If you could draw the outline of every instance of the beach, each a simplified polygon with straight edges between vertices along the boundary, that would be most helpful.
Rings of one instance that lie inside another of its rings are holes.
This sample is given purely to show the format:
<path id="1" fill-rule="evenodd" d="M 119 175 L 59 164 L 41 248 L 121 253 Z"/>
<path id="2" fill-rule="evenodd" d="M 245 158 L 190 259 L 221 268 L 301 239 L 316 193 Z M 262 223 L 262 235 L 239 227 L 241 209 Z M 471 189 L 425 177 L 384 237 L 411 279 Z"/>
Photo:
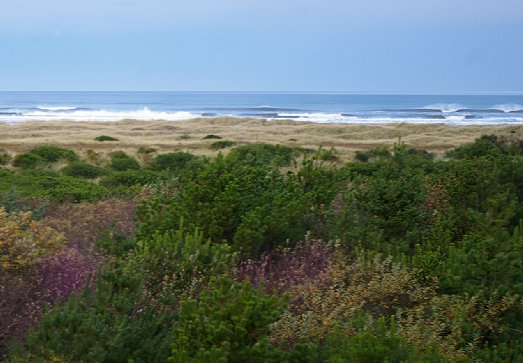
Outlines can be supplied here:
<path id="1" fill-rule="evenodd" d="M 124 150 L 134 152 L 141 147 L 155 148 L 158 152 L 187 151 L 200 155 L 215 155 L 219 152 L 209 147 L 217 139 L 203 139 L 208 135 L 217 135 L 223 140 L 229 140 L 239 144 L 266 143 L 309 148 L 335 148 L 342 159 L 351 160 L 355 152 L 383 146 L 388 147 L 401 140 L 408 147 L 425 149 L 438 155 L 443 155 L 445 151 L 473 141 L 482 135 L 491 134 L 511 138 L 523 138 L 523 125 L 479 125 L 461 126 L 438 124 L 350 124 L 301 122 L 289 120 L 265 120 L 246 118 L 221 117 L 223 118 L 201 118 L 179 121 L 147 121 L 127 120 L 106 122 L 80 121 L 32 121 L 16 123 L 0 123 L 0 148 L 13 153 L 19 153 L 40 145 L 52 145 L 61 146 L 84 152 L 90 149 L 99 152 L 109 152 L 113 150 Z M 102 134 L 114 137 L 119 141 L 99 142 L 94 139 Z"/>

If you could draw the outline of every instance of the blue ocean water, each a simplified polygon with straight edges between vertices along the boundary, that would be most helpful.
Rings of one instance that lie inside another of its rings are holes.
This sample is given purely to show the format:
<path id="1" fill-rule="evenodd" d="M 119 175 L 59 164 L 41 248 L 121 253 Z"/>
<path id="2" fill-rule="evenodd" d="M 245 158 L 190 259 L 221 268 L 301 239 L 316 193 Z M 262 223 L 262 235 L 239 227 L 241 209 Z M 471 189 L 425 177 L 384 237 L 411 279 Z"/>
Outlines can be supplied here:
<path id="1" fill-rule="evenodd" d="M 523 95 L 377 95 L 367 94 L 259 92 L 116 92 L 0 92 L 0 122 L 18 122 L 34 120 L 79 120 L 112 121 L 126 119 L 149 120 L 182 120 L 200 117 L 216 117 L 225 116 L 262 118 L 271 120 L 278 119 L 289 119 L 299 121 L 344 123 L 440 123 L 456 125 L 501 124 L 523 124 Z"/>

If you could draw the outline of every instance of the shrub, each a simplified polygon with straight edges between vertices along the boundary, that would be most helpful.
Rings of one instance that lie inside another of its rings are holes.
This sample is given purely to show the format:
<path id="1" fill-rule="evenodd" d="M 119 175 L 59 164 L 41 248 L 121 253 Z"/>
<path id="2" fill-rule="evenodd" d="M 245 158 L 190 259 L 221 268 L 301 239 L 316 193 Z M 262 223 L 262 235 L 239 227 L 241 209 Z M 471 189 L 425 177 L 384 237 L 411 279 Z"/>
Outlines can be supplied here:
<path id="1" fill-rule="evenodd" d="M 152 160 L 148 166 L 148 168 L 153 170 L 160 171 L 165 171 L 169 170 L 174 172 L 182 170 L 189 162 L 197 158 L 195 155 L 189 153 L 183 152 L 175 152 L 171 153 L 161 154 L 157 156 Z"/>
<path id="2" fill-rule="evenodd" d="M 212 139 L 222 139 L 222 137 L 217 135 L 211 134 L 209 134 L 202 138 L 203 140 Z"/>
<path id="3" fill-rule="evenodd" d="M 24 169 L 32 169 L 38 166 L 45 164 L 45 159 L 38 155 L 28 152 L 29 153 L 24 153 L 16 155 L 13 162 L 13 166 L 18 167 Z"/>
<path id="4" fill-rule="evenodd" d="M 253 144 L 236 147 L 227 155 L 227 161 L 233 164 L 240 165 L 263 166 L 286 166 L 290 165 L 294 158 L 299 155 L 302 151 L 301 149 L 287 147 L 287 146 L 267 144 Z"/>
<path id="5" fill-rule="evenodd" d="M 191 139 L 191 136 L 188 134 L 183 134 L 179 136 L 178 139 L 181 140 L 186 140 Z"/>
<path id="6" fill-rule="evenodd" d="M 140 147 L 137 152 L 139 154 L 146 155 L 151 154 L 157 152 L 157 150 L 151 147 Z"/>
<path id="7" fill-rule="evenodd" d="M 79 159 L 78 155 L 74 151 L 54 146 L 42 146 L 40 147 L 34 148 L 30 150 L 30 153 L 37 155 L 41 157 L 46 161 L 50 163 L 54 163 L 62 159 L 65 159 L 69 161 L 78 161 Z"/>
<path id="8" fill-rule="evenodd" d="M 74 202 L 89 201 L 100 199 L 108 194 L 107 189 L 87 181 L 67 176 L 52 179 L 49 187 L 52 187 L 46 191 L 46 195 L 48 195 L 54 200 L 63 202 L 64 201 Z"/>
<path id="9" fill-rule="evenodd" d="M 90 163 L 98 165 L 100 165 L 102 160 L 101 154 L 94 151 L 95 150 L 89 149 L 86 152 L 87 159 Z"/>
<path id="10" fill-rule="evenodd" d="M 306 238 L 305 242 L 299 242 L 293 247 L 280 250 L 275 250 L 265 253 L 257 260 L 250 260 L 245 261 L 240 265 L 239 272 L 239 276 L 240 280 L 246 280 L 251 282 L 254 286 L 265 287 L 269 293 L 275 291 L 281 293 L 288 290 L 294 286 L 304 283 L 315 278 L 327 268 L 330 264 L 333 251 L 331 245 L 327 244 L 320 240 L 313 240 Z"/>
<path id="11" fill-rule="evenodd" d="M 290 292 L 289 308 L 278 322 L 274 323 L 271 339 L 279 345 L 292 346 L 299 342 L 324 342 L 336 326 L 341 327 L 355 317 L 363 313 L 377 319 L 383 316 L 387 317 L 393 315 L 402 309 L 421 304 L 435 295 L 434 285 L 425 286 L 418 281 L 415 273 L 408 270 L 395 263 L 389 258 L 385 259 L 379 255 L 369 260 L 361 259 L 355 262 L 348 262 L 347 257 L 342 254 L 338 254 L 336 260 L 321 274 L 312 282 L 294 287 Z M 356 332 L 348 325 L 344 333 L 351 335 Z"/>
<path id="12" fill-rule="evenodd" d="M 110 230 L 117 231 L 127 239 L 135 232 L 135 224 L 134 219 L 135 213 L 135 209 L 138 203 L 136 199 L 125 200 L 112 198 L 100 201 L 92 202 L 52 204 L 47 208 L 45 217 L 43 221 L 46 225 L 64 234 L 71 245 L 78 246 L 79 250 L 90 253 L 94 251 L 96 243 L 103 233 Z"/>
<path id="13" fill-rule="evenodd" d="M 92 179 L 105 175 L 107 172 L 103 169 L 99 167 L 83 162 L 72 162 L 62 169 L 62 173 L 65 175 L 77 178 L 81 178 Z"/>
<path id="14" fill-rule="evenodd" d="M 270 361 L 275 362 L 284 357 L 284 352 L 270 345 L 267 339 L 270 324 L 277 320 L 283 310 L 283 304 L 274 296 L 268 295 L 262 290 L 255 289 L 249 284 L 241 284 L 226 278 L 217 278 L 212 280 L 209 289 L 201 294 L 198 300 L 184 298 L 182 301 L 178 321 L 174 328 L 174 333 L 171 362 L 181 363 L 190 362 L 217 362 L 221 361 L 240 362 L 261 362 Z"/>
<path id="15" fill-rule="evenodd" d="M 0 177 L 0 191 L 7 191 L 14 188 L 22 195 L 28 197 L 37 197 L 35 198 L 47 197 L 56 201 L 72 201 L 77 202 L 85 200 L 95 200 L 108 195 L 108 190 L 103 187 L 86 180 L 67 176 L 61 176 L 54 172 L 47 170 L 29 169 L 18 173 L 14 173 Z"/>
<path id="16" fill-rule="evenodd" d="M 111 154 L 111 160 L 110 167 L 114 170 L 118 171 L 133 170 L 140 169 L 140 165 L 136 159 L 122 151 L 117 151 L 112 153 Z"/>
<path id="17" fill-rule="evenodd" d="M 158 172 L 149 170 L 126 170 L 124 171 L 118 171 L 106 176 L 100 180 L 100 185 L 104 186 L 108 188 L 113 188 L 122 186 L 125 187 L 131 187 L 137 185 L 143 185 L 152 184 L 156 182 L 160 179 L 160 175 Z"/>
<path id="18" fill-rule="evenodd" d="M 369 156 L 367 152 L 361 151 L 356 151 L 355 156 L 356 160 L 363 162 L 367 162 L 369 160 Z"/>
<path id="19" fill-rule="evenodd" d="M 8 165 L 11 160 L 12 159 L 10 154 L 5 150 L 4 149 L 0 149 L 0 166 L 3 166 Z"/>
<path id="20" fill-rule="evenodd" d="M 95 138 L 95 140 L 100 142 L 109 141 L 120 141 L 116 138 L 111 136 L 105 135 L 100 135 Z"/>
<path id="21" fill-rule="evenodd" d="M 160 293 L 163 289 L 183 291 L 195 283 L 202 285 L 205 280 L 209 280 L 210 276 L 218 276 L 228 271 L 232 268 L 235 256 L 227 244 L 212 244 L 209 240 L 205 240 L 202 232 L 196 230 L 192 233 L 186 233 L 183 228 L 183 222 L 177 231 L 171 230 L 162 234 L 158 233 L 154 236 L 138 241 L 135 256 L 136 261 L 148 271 L 146 282 L 148 290 L 154 295 Z"/>
<path id="22" fill-rule="evenodd" d="M 15 213 L 9 214 L 2 208 L 0 208 L 0 266 L 4 272 L 16 271 L 24 268 L 34 263 L 44 256 L 60 249 L 65 242 L 64 236 L 53 229 L 45 226 L 40 222 L 31 220 L 32 212 Z"/>
<path id="23" fill-rule="evenodd" d="M 231 147 L 237 144 L 236 142 L 227 140 L 220 140 L 222 141 L 213 142 L 210 146 L 211 149 L 216 150 L 227 148 Z"/>
<path id="24" fill-rule="evenodd" d="M 501 143 L 495 135 L 485 135 L 477 139 L 476 139 L 474 143 L 462 146 L 448 152 L 446 156 L 457 159 L 472 159 L 482 157 L 489 157 L 493 158 L 503 156 L 506 152 L 502 147 Z"/>

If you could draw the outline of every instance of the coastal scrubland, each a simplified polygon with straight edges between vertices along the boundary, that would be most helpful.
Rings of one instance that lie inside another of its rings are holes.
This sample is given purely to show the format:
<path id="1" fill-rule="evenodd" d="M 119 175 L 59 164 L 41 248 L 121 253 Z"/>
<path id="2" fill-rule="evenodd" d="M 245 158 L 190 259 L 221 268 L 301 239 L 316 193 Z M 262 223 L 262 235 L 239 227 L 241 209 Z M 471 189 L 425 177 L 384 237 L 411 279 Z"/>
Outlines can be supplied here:
<path id="1" fill-rule="evenodd" d="M 0 126 L 0 361 L 25 362 L 517 362 L 523 354 L 523 132 L 518 126 L 454 127 L 439 125 L 320 125 L 222 119 L 176 123 L 127 121 L 116 123 L 55 122 Z"/>

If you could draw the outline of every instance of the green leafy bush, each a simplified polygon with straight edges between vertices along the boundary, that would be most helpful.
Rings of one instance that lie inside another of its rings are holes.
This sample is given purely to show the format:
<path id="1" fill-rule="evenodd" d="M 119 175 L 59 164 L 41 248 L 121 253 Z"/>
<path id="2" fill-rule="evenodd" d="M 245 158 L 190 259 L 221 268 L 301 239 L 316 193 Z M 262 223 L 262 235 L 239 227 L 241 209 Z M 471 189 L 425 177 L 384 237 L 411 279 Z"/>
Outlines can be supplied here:
<path id="1" fill-rule="evenodd" d="M 140 147 L 137 152 L 138 154 L 147 155 L 157 152 L 157 150 L 151 147 Z"/>
<path id="2" fill-rule="evenodd" d="M 455 149 L 447 153 L 447 156 L 452 158 L 459 159 L 467 159 L 483 157 L 499 157 L 507 153 L 504 150 L 501 143 L 495 135 L 484 135 L 473 143 Z"/>
<path id="3" fill-rule="evenodd" d="M 249 284 L 235 282 L 227 278 L 217 278 L 212 280 L 208 290 L 203 292 L 197 300 L 186 298 L 182 300 L 178 320 L 174 328 L 172 354 L 169 361 L 174 363 L 197 362 L 217 362 L 221 361 L 236 362 L 276 362 L 285 357 L 285 352 L 274 347 L 268 342 L 269 328 L 270 324 L 277 320 L 283 309 L 283 305 L 276 296 L 267 295 L 262 289 L 256 290 Z"/>
<path id="4" fill-rule="evenodd" d="M 24 153 L 16 155 L 13 161 L 13 166 L 18 167 L 24 169 L 32 169 L 42 165 L 45 164 L 46 160 L 40 156 L 29 152 L 25 153 Z"/>
<path id="5" fill-rule="evenodd" d="M 157 156 L 149 163 L 148 168 L 157 171 L 165 171 L 169 170 L 175 172 L 179 171 L 186 167 L 189 162 L 197 158 L 195 155 L 189 153 L 183 152 L 176 152 L 172 153 L 161 154 Z"/>
<path id="6" fill-rule="evenodd" d="M 220 140 L 222 141 L 217 141 L 212 143 L 210 146 L 211 149 L 216 150 L 228 148 L 235 146 L 237 143 L 233 141 L 227 140 Z"/>
<path id="7" fill-rule="evenodd" d="M 105 135 L 100 135 L 95 138 L 95 140 L 100 142 L 109 141 L 120 141 L 116 138 L 111 136 Z"/>
<path id="8" fill-rule="evenodd" d="M 227 155 L 227 161 L 235 165 L 266 166 L 287 166 L 291 164 L 295 157 L 299 156 L 303 151 L 303 150 L 280 145 L 264 144 L 253 144 L 236 147 Z"/>
<path id="9" fill-rule="evenodd" d="M 126 170 L 124 171 L 120 171 L 114 172 L 104 177 L 100 181 L 100 185 L 110 188 L 121 187 L 119 186 L 129 187 L 137 185 L 144 185 L 153 184 L 162 178 L 158 172 L 149 170 Z"/>
<path id="10" fill-rule="evenodd" d="M 112 153 L 111 154 L 111 158 L 110 167 L 114 170 L 118 171 L 135 170 L 140 169 L 140 165 L 136 159 L 122 151 L 117 151 Z"/>
<path id="11" fill-rule="evenodd" d="M 355 156 L 356 160 L 363 162 L 365 162 L 369 161 L 369 156 L 367 152 L 361 151 L 356 151 Z"/>
<path id="12" fill-rule="evenodd" d="M 212 139 L 222 139 L 222 137 L 218 135 L 210 134 L 209 134 L 202 138 L 203 140 Z"/>
<path id="13" fill-rule="evenodd" d="M 31 149 L 30 152 L 31 153 L 39 156 L 49 163 L 53 163 L 63 159 L 70 161 L 70 162 L 79 160 L 78 155 L 74 151 L 54 146 L 48 146 L 43 146 Z"/>
<path id="14" fill-rule="evenodd" d="M 69 176 L 77 178 L 81 178 L 92 179 L 97 178 L 106 174 L 107 174 L 107 171 L 99 167 L 83 162 L 72 162 L 65 167 L 61 170 L 63 174 Z"/>

